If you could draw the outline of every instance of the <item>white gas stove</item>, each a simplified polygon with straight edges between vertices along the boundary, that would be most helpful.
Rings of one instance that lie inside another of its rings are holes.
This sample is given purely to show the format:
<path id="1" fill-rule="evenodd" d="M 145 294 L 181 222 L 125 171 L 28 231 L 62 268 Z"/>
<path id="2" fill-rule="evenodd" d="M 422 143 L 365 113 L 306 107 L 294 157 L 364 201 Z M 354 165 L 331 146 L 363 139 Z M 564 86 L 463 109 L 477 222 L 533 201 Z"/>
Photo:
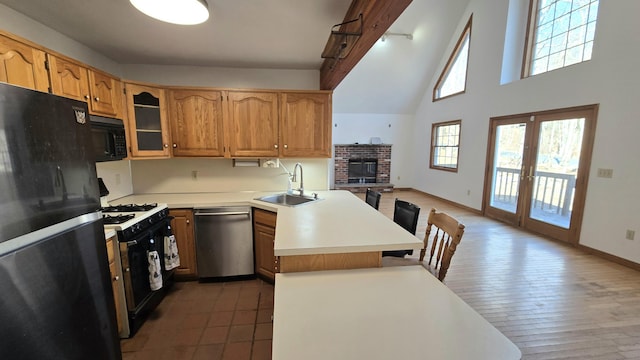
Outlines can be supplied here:
<path id="1" fill-rule="evenodd" d="M 162 203 L 158 204 L 125 204 L 102 207 L 103 217 L 103 221 L 105 229 L 112 229 L 121 232 L 125 235 L 123 240 L 127 240 L 129 237 L 138 233 L 146 228 L 164 220 L 168 214 L 168 209 L 167 204 Z"/>

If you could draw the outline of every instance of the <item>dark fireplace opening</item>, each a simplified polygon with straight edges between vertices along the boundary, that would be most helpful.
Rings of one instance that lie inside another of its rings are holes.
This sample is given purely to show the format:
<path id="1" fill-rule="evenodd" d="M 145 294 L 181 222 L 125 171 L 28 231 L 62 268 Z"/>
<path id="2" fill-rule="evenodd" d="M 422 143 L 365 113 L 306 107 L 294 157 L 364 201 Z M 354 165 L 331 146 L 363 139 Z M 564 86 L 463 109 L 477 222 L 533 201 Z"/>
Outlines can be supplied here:
<path id="1" fill-rule="evenodd" d="M 348 168 L 348 183 L 352 184 L 357 183 L 376 183 L 377 168 L 378 160 L 376 159 L 349 159 Z"/>

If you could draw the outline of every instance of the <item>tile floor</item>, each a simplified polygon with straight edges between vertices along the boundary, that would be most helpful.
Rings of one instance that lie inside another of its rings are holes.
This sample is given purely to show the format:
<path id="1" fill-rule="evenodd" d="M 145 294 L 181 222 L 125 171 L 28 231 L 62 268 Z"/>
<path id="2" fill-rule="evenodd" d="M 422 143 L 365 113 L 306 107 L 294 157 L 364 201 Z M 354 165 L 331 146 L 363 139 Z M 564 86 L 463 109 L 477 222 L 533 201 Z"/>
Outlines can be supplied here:
<path id="1" fill-rule="evenodd" d="M 258 279 L 252 280 L 216 283 L 180 282 L 175 284 L 168 295 L 132 339 L 122 339 L 121 344 L 124 360 L 134 359 L 175 360 L 187 359 L 192 360 L 202 359 L 213 360 L 223 359 L 248 360 L 271 359 L 273 296 L 273 285 Z"/>

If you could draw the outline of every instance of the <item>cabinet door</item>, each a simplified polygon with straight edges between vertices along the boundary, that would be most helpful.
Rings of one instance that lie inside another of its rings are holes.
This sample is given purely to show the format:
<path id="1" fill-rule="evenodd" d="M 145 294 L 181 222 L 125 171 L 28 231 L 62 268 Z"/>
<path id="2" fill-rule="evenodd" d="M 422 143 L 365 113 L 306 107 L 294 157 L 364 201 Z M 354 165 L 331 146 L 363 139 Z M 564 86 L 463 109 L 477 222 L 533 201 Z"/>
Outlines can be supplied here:
<path id="1" fill-rule="evenodd" d="M 274 281 L 276 270 L 274 252 L 274 248 L 275 230 L 271 227 L 256 223 L 254 226 L 254 233 L 256 269 L 257 274 L 261 275 L 268 280 Z"/>
<path id="2" fill-rule="evenodd" d="M 11 84 L 44 92 L 48 92 L 49 86 L 49 81 L 45 64 L 45 52 L 35 49 L 27 45 L 4 36 L 0 35 L 0 81 Z"/>
<path id="3" fill-rule="evenodd" d="M 122 118 L 121 105 L 120 107 L 122 97 L 121 84 L 119 80 L 103 73 L 90 70 L 89 73 L 89 83 L 91 96 L 90 107 L 92 113 L 112 117 Z"/>
<path id="4" fill-rule="evenodd" d="M 122 314 L 120 292 L 122 280 L 118 273 L 115 256 L 115 247 L 118 243 L 116 237 L 110 237 L 106 243 L 108 256 L 110 275 L 111 276 L 112 288 L 114 296 L 114 301 L 117 321 L 118 333 L 122 333 L 123 331 Z"/>
<path id="5" fill-rule="evenodd" d="M 171 90 L 169 96 L 171 135 L 173 142 L 173 156 L 224 156 L 223 129 L 223 91 L 183 90 Z"/>
<path id="6" fill-rule="evenodd" d="M 281 155 L 285 157 L 331 157 L 331 93 L 322 93 L 282 92 L 280 99 L 280 111 Z"/>
<path id="7" fill-rule="evenodd" d="M 271 212 L 259 209 L 254 209 L 254 240 L 256 273 L 262 277 L 273 282 L 275 279 L 275 273 L 279 273 L 277 259 L 274 255 L 274 251 L 275 229 L 277 217 L 276 213 Z"/>
<path id="8" fill-rule="evenodd" d="M 230 157 L 278 157 L 278 108 L 277 93 L 263 92 L 243 92 L 229 91 L 228 97 L 229 115 L 228 138 L 229 136 Z"/>
<path id="9" fill-rule="evenodd" d="M 169 157 L 170 153 L 170 142 L 167 117 L 166 116 L 166 106 L 164 90 L 158 88 L 127 83 L 125 86 L 126 90 L 129 132 L 130 138 L 130 147 L 132 157 L 140 157 L 144 158 L 155 157 Z"/>
<path id="10" fill-rule="evenodd" d="M 193 211 L 190 209 L 171 209 L 169 215 L 175 218 L 171 221 L 171 225 L 177 243 L 181 266 L 177 268 L 175 275 L 183 279 L 192 279 L 197 277 L 197 272 L 195 248 L 195 244 L 193 224 Z"/>
<path id="11" fill-rule="evenodd" d="M 81 101 L 88 102 L 90 98 L 88 73 L 87 69 L 79 64 L 48 54 L 48 58 L 52 93 L 54 94 Z"/>

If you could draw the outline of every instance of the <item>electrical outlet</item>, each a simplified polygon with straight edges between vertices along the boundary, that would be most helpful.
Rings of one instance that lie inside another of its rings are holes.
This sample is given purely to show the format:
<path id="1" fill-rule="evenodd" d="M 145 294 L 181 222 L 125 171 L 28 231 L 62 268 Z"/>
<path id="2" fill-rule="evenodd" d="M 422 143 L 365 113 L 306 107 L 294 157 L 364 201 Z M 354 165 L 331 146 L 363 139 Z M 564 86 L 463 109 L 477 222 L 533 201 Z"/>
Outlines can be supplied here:
<path id="1" fill-rule="evenodd" d="M 397 176 L 397 180 L 400 180 L 400 176 Z"/>
<path id="2" fill-rule="evenodd" d="M 613 174 L 613 169 L 598 168 L 597 172 L 597 176 L 603 178 L 612 178 Z"/>
<path id="3" fill-rule="evenodd" d="M 469 188 L 467 191 L 467 196 L 470 196 L 471 192 Z"/>
<path id="4" fill-rule="evenodd" d="M 115 181 L 116 185 L 120 185 L 121 183 L 121 176 L 120 174 L 116 174 L 115 177 Z"/>
<path id="5" fill-rule="evenodd" d="M 633 230 L 626 230 L 626 239 L 629 240 L 634 240 L 635 235 L 635 231 Z"/>
<path id="6" fill-rule="evenodd" d="M 191 173 L 192 180 L 195 180 L 193 181 L 197 180 L 198 176 L 198 172 L 197 170 L 193 170 Z"/>

